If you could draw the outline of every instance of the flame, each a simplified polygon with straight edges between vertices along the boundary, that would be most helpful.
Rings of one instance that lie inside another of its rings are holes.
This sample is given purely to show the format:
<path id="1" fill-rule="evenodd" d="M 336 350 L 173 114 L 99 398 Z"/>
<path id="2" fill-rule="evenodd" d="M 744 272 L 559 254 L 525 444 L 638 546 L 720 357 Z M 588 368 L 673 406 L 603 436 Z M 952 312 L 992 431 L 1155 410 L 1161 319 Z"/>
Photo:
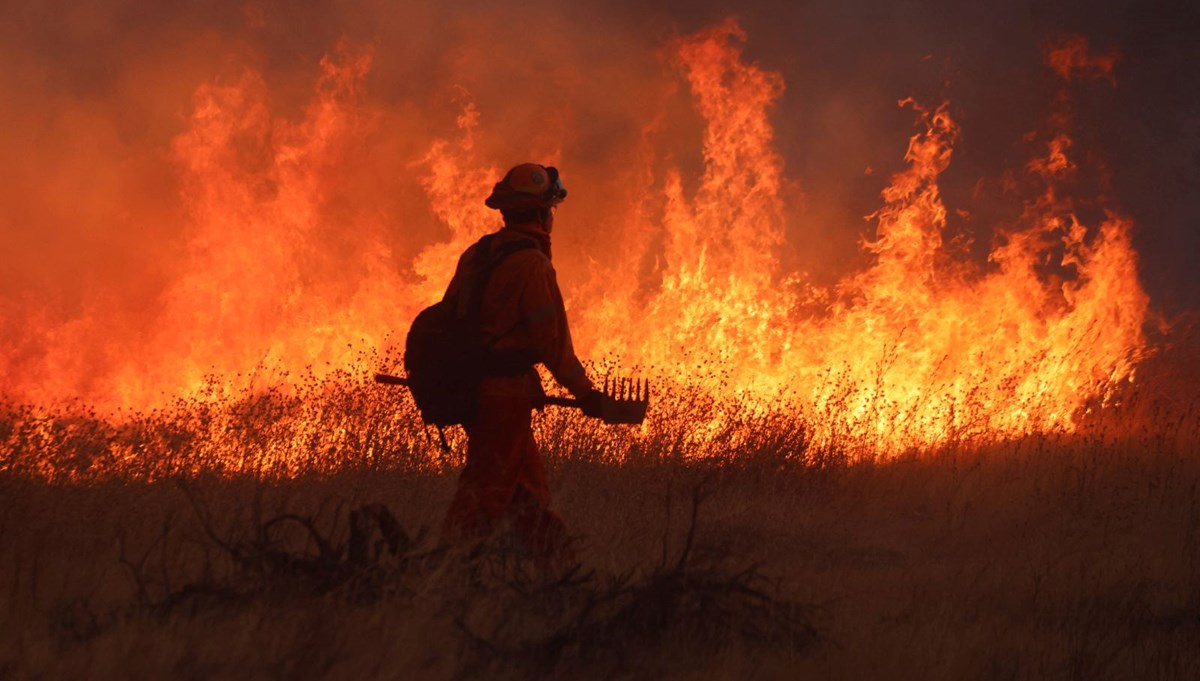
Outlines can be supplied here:
<path id="1" fill-rule="evenodd" d="M 743 57 L 746 35 L 734 20 L 670 42 L 666 62 L 682 77 L 704 129 L 698 175 L 658 148 L 669 131 L 665 112 L 650 118 L 620 180 L 621 201 L 600 224 L 613 230 L 614 249 L 594 256 L 588 279 L 565 288 L 580 354 L 657 379 L 666 392 L 696 390 L 713 398 L 806 417 L 817 443 L 851 436 L 863 449 L 893 455 L 962 441 L 1077 429 L 1082 414 L 1130 380 L 1148 345 L 1141 332 L 1149 303 L 1139 284 L 1130 221 L 1110 209 L 1097 224 L 1086 224 L 1062 189 L 1076 168 L 1066 112 L 1056 111 L 1042 151 L 1021 170 L 1040 189 L 1015 224 L 1001 228 L 985 262 L 973 261 L 954 246 L 952 222 L 938 185 L 961 133 L 949 103 L 899 102 L 915 119 L 915 130 L 870 222 L 875 234 L 861 243 L 866 265 L 822 286 L 804 272 L 787 268 L 797 217 L 770 115 L 785 86 L 781 76 Z M 217 401 L 250 391 L 286 391 L 300 380 L 338 378 L 347 367 L 363 367 L 363 353 L 393 345 L 417 310 L 439 297 L 462 249 L 498 224 L 481 200 L 512 159 L 479 142 L 493 134 L 465 87 L 453 88 L 460 105 L 453 135 L 435 137 L 406 159 L 401 172 L 417 176 L 426 205 L 406 205 L 401 219 L 439 224 L 440 236 L 428 235 L 390 215 L 334 200 L 361 185 L 388 114 L 372 102 L 365 85 L 374 55 L 342 43 L 322 61 L 311 102 L 294 121 L 275 112 L 263 76 L 248 69 L 236 83 L 200 85 L 187 128 L 171 146 L 189 226 L 179 266 L 159 298 L 152 326 L 84 353 L 105 330 L 96 312 L 65 323 L 13 307 L 5 324 L 37 329 L 36 343 L 10 346 L 0 358 L 6 395 L 22 403 L 51 403 L 76 396 L 101 409 L 142 411 L 171 404 L 180 396 Z M 1047 62 L 1066 82 L 1076 75 L 1110 78 L 1117 55 L 1090 55 L 1085 41 L 1072 38 L 1048 50 Z M 688 427 L 697 439 L 728 426 L 717 409 Z M 561 259 L 563 231 L 572 229 L 565 206 L 555 238 Z M 552 147 L 536 160 L 553 163 L 561 152 Z M 263 451 L 264 459 L 286 460 L 290 453 Z M 805 225 L 806 234 L 839 226 Z M 321 415 L 303 416 L 318 431 Z"/>
<path id="2" fill-rule="evenodd" d="M 778 77 L 742 60 L 737 43 L 745 38 L 736 25 L 729 23 L 680 42 L 676 52 L 707 127 L 704 140 L 705 173 L 691 198 L 684 195 L 677 170 L 667 174 L 662 189 L 668 201 L 662 224 L 668 239 L 660 288 L 641 306 L 627 296 L 610 298 L 584 311 L 586 348 L 668 371 L 677 382 L 703 381 L 709 390 L 737 393 L 817 414 L 818 440 L 853 432 L 866 446 L 893 453 L 958 439 L 1074 428 L 1077 412 L 1096 394 L 1131 377 L 1133 361 L 1146 347 L 1140 330 L 1149 302 L 1138 284 L 1128 222 L 1115 214 L 1089 230 L 1054 195 L 1054 182 L 1071 167 L 1067 133 L 1060 132 L 1027 168 L 1047 183 L 1046 194 L 1025 210 L 1025 228 L 1013 231 L 988 256 L 993 266 L 979 273 L 949 254 L 943 240 L 948 218 L 936 181 L 949 164 L 959 129 L 945 103 L 930 111 L 907 99 L 900 104 L 916 111 L 919 131 L 908 141 L 907 165 L 881 194 L 885 205 L 873 215 L 877 236 L 863 245 L 874 258 L 869 268 L 845 277 L 833 291 L 818 289 L 796 273 L 782 277 L 776 267 L 786 231 L 781 199 L 781 162 L 772 147 L 772 130 L 765 111 L 783 87 Z M 1063 246 L 1060 264 L 1075 268 L 1075 278 L 1058 283 L 1039 274 L 1041 263 L 1057 242 Z M 816 313 L 801 313 L 827 300 Z"/>
<path id="3" fill-rule="evenodd" d="M 1086 37 L 1079 35 L 1063 35 L 1046 45 L 1046 63 L 1063 79 L 1069 81 L 1078 76 L 1087 79 L 1103 79 L 1115 84 L 1113 72 L 1115 65 L 1120 59 L 1120 54 L 1114 51 L 1104 54 L 1094 54 L 1090 51 L 1089 42 Z"/>

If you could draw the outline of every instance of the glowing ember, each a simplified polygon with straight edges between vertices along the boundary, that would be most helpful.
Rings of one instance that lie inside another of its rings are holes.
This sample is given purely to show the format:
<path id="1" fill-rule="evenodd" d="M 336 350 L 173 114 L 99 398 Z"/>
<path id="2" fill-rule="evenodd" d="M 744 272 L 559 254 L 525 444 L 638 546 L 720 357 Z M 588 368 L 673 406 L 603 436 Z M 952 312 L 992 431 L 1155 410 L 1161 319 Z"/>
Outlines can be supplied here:
<path id="1" fill-rule="evenodd" d="M 619 199 L 603 224 L 612 229 L 613 251 L 599 254 L 589 282 L 566 287 L 580 355 L 639 369 L 671 390 L 693 389 L 715 400 L 805 417 L 817 443 L 852 436 L 862 447 L 893 454 L 950 442 L 1075 429 L 1084 410 L 1103 403 L 1132 373 L 1146 346 L 1141 332 L 1148 302 L 1138 283 L 1129 222 L 1113 212 L 1097 224 L 1081 223 L 1058 184 L 1076 170 L 1066 113 L 1056 111 L 1044 152 L 1022 170 L 1043 189 L 978 264 L 949 245 L 947 214 L 937 181 L 950 162 L 959 130 L 948 105 L 903 100 L 917 122 L 900 171 L 892 177 L 872 220 L 875 235 L 862 244 L 870 263 L 831 286 L 818 286 L 803 272 L 785 270 L 791 215 L 783 166 L 768 113 L 785 86 L 780 76 L 742 58 L 742 29 L 731 21 L 669 44 L 670 62 L 684 78 L 704 127 L 701 174 L 695 182 L 682 168 L 663 168 L 655 148 L 665 112 L 648 124 Z M 0 354 L 0 380 L 11 399 L 50 405 L 77 396 L 105 411 L 150 409 L 181 395 L 206 400 L 293 387 L 302 373 L 318 380 L 340 370 L 373 371 L 361 354 L 395 340 L 419 309 L 439 297 L 461 249 L 499 224 L 481 201 L 503 168 L 517 161 L 561 162 L 557 147 L 527 149 L 528 160 L 483 153 L 476 140 L 492 133 L 464 92 L 457 139 L 435 139 L 402 167 L 419 177 L 425 205 L 405 205 L 405 218 L 435 220 L 450 230 L 436 238 L 361 206 L 339 205 L 331 188 L 377 184 L 366 161 L 386 116 L 365 94 L 372 54 L 343 45 L 323 61 L 314 99 L 295 122 L 274 113 L 261 76 L 249 71 L 234 85 L 205 84 L 197 90 L 189 128 L 173 146 L 189 222 L 185 259 L 164 290 L 154 324 L 131 341 L 110 340 L 94 316 L 63 324 L 18 309 L 5 323 L 32 338 Z M 1116 55 L 1090 56 L 1085 43 L 1071 37 L 1048 51 L 1047 62 L 1065 81 L 1078 76 L 1109 80 Z M 688 438 L 701 440 L 728 427 L 719 409 L 687 426 Z M 568 204 L 559 215 L 559 232 L 582 222 Z M 592 179 L 562 164 L 573 193 Z M 570 236 L 556 232 L 556 256 L 571 246 Z M 409 252 L 397 252 L 396 231 Z M 322 415 L 307 414 L 316 429 Z"/>

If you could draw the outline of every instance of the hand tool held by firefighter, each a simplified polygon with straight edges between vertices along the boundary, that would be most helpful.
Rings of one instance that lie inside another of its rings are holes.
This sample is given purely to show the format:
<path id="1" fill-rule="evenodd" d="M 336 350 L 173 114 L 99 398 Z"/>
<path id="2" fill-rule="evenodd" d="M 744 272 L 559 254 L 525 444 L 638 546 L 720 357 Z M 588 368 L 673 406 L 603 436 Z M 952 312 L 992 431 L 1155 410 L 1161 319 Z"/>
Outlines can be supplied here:
<path id="1" fill-rule="evenodd" d="M 644 380 L 622 379 L 611 381 L 606 379 L 604 388 L 600 395 L 599 418 L 607 424 L 639 424 L 644 421 L 649 404 L 650 392 L 649 382 Z M 578 399 L 560 397 L 546 397 L 545 404 L 582 409 L 582 405 Z M 376 374 L 374 380 L 379 384 L 408 386 L 406 378 L 384 374 Z"/>
<path id="2" fill-rule="evenodd" d="M 650 390 L 649 382 L 644 380 L 620 379 L 613 381 L 606 379 L 603 390 L 599 392 L 599 407 L 595 416 L 608 424 L 639 424 L 644 421 L 649 404 Z M 583 408 L 580 400 L 557 397 L 546 397 L 546 404 Z"/>

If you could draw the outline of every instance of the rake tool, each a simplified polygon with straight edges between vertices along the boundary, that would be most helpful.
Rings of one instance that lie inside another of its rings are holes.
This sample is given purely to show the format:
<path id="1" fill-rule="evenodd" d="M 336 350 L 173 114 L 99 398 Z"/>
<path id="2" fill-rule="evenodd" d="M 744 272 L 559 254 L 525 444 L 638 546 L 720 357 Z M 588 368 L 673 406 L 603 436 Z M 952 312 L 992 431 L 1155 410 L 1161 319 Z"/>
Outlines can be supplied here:
<path id="1" fill-rule="evenodd" d="M 600 419 L 608 424 L 641 424 L 644 420 L 648 409 L 650 394 L 650 386 L 648 381 L 640 379 L 618 379 L 611 381 L 606 377 L 602 395 Z M 545 402 L 552 405 L 583 408 L 577 399 L 560 397 L 546 397 Z"/>
<path id="2" fill-rule="evenodd" d="M 600 419 L 609 424 L 641 424 L 644 420 L 648 409 L 650 394 L 650 386 L 648 381 L 641 379 L 621 379 L 611 380 L 606 378 L 602 394 Z M 582 408 L 580 401 L 574 398 L 547 396 L 543 402 L 548 405 L 576 408 Z M 407 378 L 378 373 L 374 377 L 375 382 L 382 384 L 408 386 Z"/>

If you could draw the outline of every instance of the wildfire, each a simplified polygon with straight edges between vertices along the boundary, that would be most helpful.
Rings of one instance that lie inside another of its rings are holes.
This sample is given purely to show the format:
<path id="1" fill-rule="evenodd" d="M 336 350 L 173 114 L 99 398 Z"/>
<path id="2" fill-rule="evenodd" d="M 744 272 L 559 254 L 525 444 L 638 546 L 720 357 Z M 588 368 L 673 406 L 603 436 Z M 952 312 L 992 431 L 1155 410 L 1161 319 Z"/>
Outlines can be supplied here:
<path id="1" fill-rule="evenodd" d="M 1028 166 L 1045 184 L 1045 194 L 1026 209 L 1021 228 L 1012 231 L 990 252 L 991 267 L 978 271 L 946 251 L 943 239 L 948 220 L 936 180 L 949 164 L 958 130 L 944 103 L 931 111 L 908 99 L 900 103 L 915 110 L 918 128 L 904 156 L 908 164 L 882 193 L 884 204 L 873 216 L 877 236 L 863 245 L 874 257 L 869 268 L 846 276 L 833 291 L 820 290 L 795 273 L 782 277 L 776 266 L 786 230 L 780 195 L 782 171 L 765 111 L 783 87 L 778 77 L 742 60 L 736 43 L 745 38 L 731 22 L 680 42 L 676 52 L 705 122 L 705 174 L 694 196 L 685 196 L 674 171 L 662 181 L 668 207 L 662 220 L 667 242 L 661 286 L 640 306 L 627 291 L 586 308 L 585 347 L 639 364 L 669 369 L 676 381 L 706 380 L 706 387 L 811 411 L 826 430 L 817 437 L 853 432 L 884 451 L 896 452 L 957 439 L 1073 428 L 1080 409 L 1132 375 L 1133 361 L 1145 348 L 1141 330 L 1148 302 L 1138 283 L 1128 223 L 1115 214 L 1089 230 L 1055 194 L 1055 179 L 1068 168 L 1069 137 L 1061 130 L 1050 142 L 1045 155 Z M 1060 265 L 1074 267 L 1075 278 L 1062 282 L 1039 274 L 1040 264 L 1061 246 Z M 813 314 L 800 313 L 822 300 L 831 301 Z"/>
<path id="2" fill-rule="evenodd" d="M 917 126 L 904 152 L 906 167 L 892 177 L 871 220 L 875 235 L 861 244 L 869 263 L 832 286 L 819 286 L 804 272 L 784 270 L 794 212 L 769 113 L 785 87 L 782 76 L 743 58 L 745 35 L 735 21 L 670 42 L 667 61 L 683 79 L 703 124 L 702 171 L 696 181 L 655 147 L 665 114 L 650 118 L 621 187 L 626 191 L 605 221 L 616 247 L 595 257 L 589 280 L 567 288 L 579 354 L 638 371 L 670 390 L 690 388 L 721 400 L 805 416 L 817 441 L 852 435 L 863 447 L 890 454 L 978 438 L 1075 429 L 1082 413 L 1107 399 L 1132 373 L 1147 344 L 1141 332 L 1149 303 L 1138 282 L 1128 220 L 1111 211 L 1097 224 L 1084 224 L 1059 186 L 1076 169 L 1067 115 L 1056 111 L 1041 153 L 1021 171 L 1042 188 L 979 264 L 952 247 L 948 211 L 938 187 L 961 131 L 949 104 L 902 100 Z M 26 403 L 51 403 L 78 396 L 103 410 L 146 410 L 180 395 L 217 399 L 248 390 L 284 389 L 302 374 L 320 379 L 353 366 L 366 374 L 362 352 L 394 343 L 418 310 L 439 297 L 462 249 L 498 224 L 481 200 L 510 159 L 488 154 L 476 142 L 489 133 L 485 115 L 462 89 L 456 137 L 433 139 L 403 167 L 418 177 L 426 205 L 406 207 L 405 218 L 442 224 L 439 239 L 364 206 L 339 206 L 334 188 L 370 186 L 365 164 L 386 114 L 366 93 L 373 54 L 342 45 L 323 61 L 313 100 L 296 121 L 274 113 L 262 76 L 248 70 L 236 84 L 199 86 L 187 131 L 177 137 L 172 148 L 188 218 L 185 254 L 139 343 L 111 344 L 78 360 L 97 332 L 94 324 L 56 324 L 23 317 L 43 346 L 0 356 L 0 375 L 11 398 Z M 1110 79 L 1116 55 L 1092 56 L 1078 39 L 1068 39 L 1048 50 L 1047 62 L 1066 82 L 1077 76 Z M 696 439 L 723 427 L 719 410 L 690 426 Z M 529 149 L 531 160 L 558 162 L 561 147 Z M 572 242 L 556 232 L 556 257 Z M 573 229 L 565 207 L 559 231 Z M 410 252 L 397 249 L 398 230 Z"/>

